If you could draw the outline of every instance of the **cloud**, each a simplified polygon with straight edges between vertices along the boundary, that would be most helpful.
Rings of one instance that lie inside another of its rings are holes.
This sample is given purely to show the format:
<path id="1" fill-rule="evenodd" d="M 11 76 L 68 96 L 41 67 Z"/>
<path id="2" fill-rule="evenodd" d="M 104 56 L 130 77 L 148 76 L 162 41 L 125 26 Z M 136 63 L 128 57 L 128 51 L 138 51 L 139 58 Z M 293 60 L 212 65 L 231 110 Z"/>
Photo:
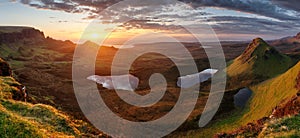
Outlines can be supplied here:
<path id="1" fill-rule="evenodd" d="M 20 2 L 27 5 L 37 8 L 44 9 L 57 10 L 61 10 L 67 12 L 74 12 L 76 8 L 77 4 L 74 3 L 70 0 L 59 1 L 55 0 L 21 0 Z"/>
<path id="2" fill-rule="evenodd" d="M 67 23 L 69 21 L 63 20 L 60 20 L 56 22 L 60 23 Z"/>
<path id="3" fill-rule="evenodd" d="M 294 10 L 299 11 L 299 6 L 300 2 L 297 0 L 290 0 L 286 1 L 276 0 L 179 0 L 186 3 L 194 7 L 216 7 L 229 9 L 244 12 L 261 15 L 278 19 L 285 20 L 292 20 L 297 18 L 288 14 L 289 10 Z M 96 18 L 99 13 L 104 9 L 113 5 L 123 0 L 66 0 L 62 1 L 54 0 L 20 0 L 21 3 L 29 5 L 33 7 L 47 9 L 56 10 L 60 10 L 68 12 L 88 12 L 90 15 L 89 19 Z M 149 2 L 151 2 L 151 5 L 167 5 L 173 2 L 170 0 L 163 0 L 161 1 L 147 1 L 139 3 L 132 3 L 132 5 L 139 6 L 145 5 Z"/>
<path id="4" fill-rule="evenodd" d="M 212 26 L 217 33 L 220 34 L 262 34 L 276 36 L 280 37 L 289 34 L 294 34 L 298 31 L 300 30 L 300 23 L 293 22 L 289 22 L 271 21 L 272 20 L 254 18 L 244 17 L 223 16 L 217 16 L 212 18 L 208 20 L 211 21 L 220 22 Z"/>
<path id="5" fill-rule="evenodd" d="M 300 6 L 300 1 L 298 0 L 271 0 L 272 2 L 288 9 L 295 10 L 293 11 L 298 11 L 299 13 L 300 9 L 300 8 L 299 4 Z"/>
<path id="6" fill-rule="evenodd" d="M 129 18 L 132 18 L 132 20 L 123 24 L 122 26 L 127 29 L 141 28 L 146 29 L 150 29 L 180 32 L 184 32 L 181 27 L 177 25 L 179 22 L 194 25 L 205 23 L 211 23 L 217 33 L 230 34 L 253 34 L 257 33 L 272 34 L 280 34 L 287 33 L 291 30 L 299 30 L 300 28 L 299 22 L 300 0 L 288 0 L 284 1 L 280 0 L 179 0 L 195 8 L 196 10 L 192 11 L 181 5 L 172 3 L 172 0 L 148 0 L 136 2 L 137 0 L 130 1 L 133 3 L 121 4 L 118 8 L 112 9 L 108 8 L 123 0 L 19 0 L 18 2 L 37 8 L 44 9 L 57 10 L 74 13 L 86 13 L 89 15 L 83 19 L 89 20 L 96 19 L 101 19 L 103 23 L 122 23 Z M 215 15 L 204 10 L 205 7 L 219 8 L 246 13 L 251 16 L 232 15 L 231 16 Z M 102 11 L 106 8 L 105 12 Z"/>
<path id="7" fill-rule="evenodd" d="M 129 29 L 148 29 L 164 31 L 175 30 L 179 30 L 183 28 L 177 25 L 169 25 L 153 22 L 150 20 L 132 20 L 123 24 L 122 25 L 121 27 L 123 27 L 128 30 Z"/>
<path id="8" fill-rule="evenodd" d="M 180 0 L 182 1 L 190 4 L 191 6 L 196 7 L 208 7 L 206 6 L 212 7 L 216 7 L 229 9 L 244 12 L 260 15 L 267 16 L 265 17 L 270 17 L 282 20 L 292 20 L 297 19 L 299 18 L 286 14 L 290 10 L 289 9 L 281 7 L 277 5 L 276 5 L 270 1 L 264 0 Z"/>

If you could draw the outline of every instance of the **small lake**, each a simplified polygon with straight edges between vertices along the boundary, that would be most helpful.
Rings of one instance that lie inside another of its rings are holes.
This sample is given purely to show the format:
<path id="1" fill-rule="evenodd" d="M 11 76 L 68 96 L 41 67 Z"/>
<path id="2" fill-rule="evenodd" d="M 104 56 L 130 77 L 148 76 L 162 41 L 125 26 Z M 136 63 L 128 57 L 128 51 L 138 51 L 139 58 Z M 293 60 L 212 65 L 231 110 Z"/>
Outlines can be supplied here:
<path id="1" fill-rule="evenodd" d="M 252 91 L 248 88 L 244 88 L 240 90 L 239 91 L 238 93 L 234 95 L 234 104 L 235 106 L 240 108 L 244 108 L 246 104 L 250 98 L 252 94 Z"/>

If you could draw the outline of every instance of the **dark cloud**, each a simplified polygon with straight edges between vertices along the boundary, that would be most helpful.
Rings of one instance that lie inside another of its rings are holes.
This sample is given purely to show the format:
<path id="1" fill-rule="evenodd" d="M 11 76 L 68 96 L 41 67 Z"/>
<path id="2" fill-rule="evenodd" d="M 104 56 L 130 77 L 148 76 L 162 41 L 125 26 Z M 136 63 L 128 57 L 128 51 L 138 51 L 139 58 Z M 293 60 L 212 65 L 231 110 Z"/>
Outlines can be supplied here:
<path id="1" fill-rule="evenodd" d="M 265 16 L 283 20 L 289 20 L 298 19 L 295 17 L 287 14 L 288 10 L 294 10 L 299 11 L 299 4 L 300 4 L 299 0 L 288 0 L 286 1 L 278 0 L 223 0 L 179 0 L 195 7 L 217 7 L 251 13 Z M 58 2 L 55 0 L 20 0 L 21 3 L 29 5 L 38 8 L 50 9 L 55 10 L 60 10 L 68 12 L 90 12 L 91 16 L 87 18 L 95 17 L 104 9 L 117 3 L 123 0 L 63 0 L 62 2 Z M 155 0 L 145 1 L 137 3 L 131 3 L 136 6 L 143 5 L 147 5 L 147 2 L 151 2 L 151 5 L 163 5 L 172 3 L 172 0 L 161 0 L 163 1 Z"/>
<path id="2" fill-rule="evenodd" d="M 203 7 L 207 6 L 212 7 L 217 7 L 229 9 L 239 11 L 251 13 L 265 16 L 283 20 L 290 20 L 299 19 L 296 17 L 294 17 L 287 14 L 288 9 L 282 8 L 277 5 L 276 5 L 270 1 L 262 0 L 180 0 L 187 3 L 188 3 L 194 7 Z"/>
<path id="3" fill-rule="evenodd" d="M 295 11 L 300 12 L 300 8 L 299 4 L 300 6 L 300 1 L 298 0 L 271 0 L 272 2 L 288 9 L 290 9 Z"/>
<path id="4" fill-rule="evenodd" d="M 32 1 L 30 0 L 21 0 L 20 2 L 24 4 L 28 4 Z M 15 1 L 16 1 L 17 0 L 15 0 Z"/>
<path id="5" fill-rule="evenodd" d="M 59 2 L 55 0 L 21 0 L 20 2 L 24 4 L 29 5 L 36 8 L 46 9 L 55 10 L 61 10 L 67 12 L 74 12 L 76 8 L 77 4 L 74 3 L 70 0 L 66 0 Z"/>

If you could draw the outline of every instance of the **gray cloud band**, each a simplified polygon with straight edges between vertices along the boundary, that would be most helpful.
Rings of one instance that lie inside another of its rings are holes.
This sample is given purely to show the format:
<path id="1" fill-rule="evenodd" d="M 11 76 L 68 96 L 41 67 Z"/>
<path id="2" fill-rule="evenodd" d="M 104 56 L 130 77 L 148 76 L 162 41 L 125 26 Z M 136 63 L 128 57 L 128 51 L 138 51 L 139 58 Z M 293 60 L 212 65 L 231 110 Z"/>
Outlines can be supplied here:
<path id="1" fill-rule="evenodd" d="M 86 79 L 89 76 L 95 74 L 95 63 L 99 47 L 89 47 L 81 45 L 77 45 L 74 55 L 73 70 L 73 87 L 77 100 L 82 111 L 89 121 L 97 128 L 114 137 L 162 137 L 169 134 L 181 125 L 188 117 L 193 110 L 198 98 L 199 92 L 199 86 L 197 91 L 190 91 L 187 89 L 181 89 L 179 98 L 172 110 L 164 116 L 156 120 L 145 122 L 135 122 L 123 119 L 111 111 L 100 96 L 99 91 L 96 84 Z M 199 41 L 202 46 L 207 46 L 212 48 L 204 48 L 209 60 L 211 68 L 220 70 L 220 74 L 212 78 L 212 84 L 211 89 L 207 103 L 199 121 L 199 126 L 203 127 L 212 119 L 219 107 L 225 90 L 226 78 L 225 70 L 226 66 L 224 54 L 222 48 L 214 31 L 209 25 L 202 24 L 196 27 L 186 26 L 182 24 L 178 23 L 178 25 L 183 27 Z M 155 49 L 159 48 L 154 46 L 145 49 L 134 54 L 123 53 L 121 52 L 116 54 L 113 64 L 126 63 L 123 68 L 127 69 L 124 73 L 128 73 L 131 64 L 136 58 L 145 53 L 152 52 L 163 54 L 172 60 L 177 66 L 178 61 L 175 57 L 171 50 L 163 52 Z M 132 93 L 126 93 L 116 90 L 118 94 L 122 99 L 130 104 L 143 107 L 151 105 L 159 100 L 162 96 L 164 90 L 145 97 Z M 197 67 L 193 59 L 193 58 L 184 46 L 174 39 L 169 37 L 165 34 L 156 34 L 161 36 L 161 40 L 157 42 L 165 42 L 165 40 L 172 40 L 178 43 L 175 46 L 181 49 L 184 56 L 188 57 L 189 60 L 183 62 L 192 66 L 188 69 L 177 67 L 181 75 L 197 73 Z M 142 0 L 126 0 L 109 7 L 109 10 L 120 9 L 120 7 L 133 6 L 143 3 L 146 6 L 155 6 L 158 0 L 150 0 L 146 1 Z M 96 20 L 88 26 L 83 34 L 83 36 L 92 31 L 97 32 L 105 32 Z M 161 74 L 154 74 L 150 80 L 150 87 L 155 81 L 159 81 L 165 84 L 165 80 Z M 194 9 L 183 3 L 173 0 L 168 0 L 168 4 L 179 4 L 184 6 L 188 9 L 192 10 Z M 112 74 L 121 73 L 112 66 Z M 200 34 L 205 34 L 205 39 L 198 35 Z M 128 18 L 124 22 L 130 21 L 132 19 Z M 107 36 L 109 36 L 111 32 L 107 32 Z M 104 39 L 99 41 L 103 43 Z M 127 54 L 126 58 L 122 57 Z M 115 79 L 112 83 L 116 83 Z M 129 77 L 128 80 L 128 86 L 129 84 Z M 132 39 L 133 41 L 137 39 Z M 140 98 L 144 100 L 139 100 Z"/>
<path id="2" fill-rule="evenodd" d="M 276 0 L 268 0 L 264 1 L 260 0 L 229 0 L 231 1 L 225 0 L 179 0 L 195 7 L 218 7 L 230 9 L 245 12 L 261 15 L 278 19 L 283 20 L 291 20 L 295 19 L 299 20 L 299 18 L 293 17 L 286 13 L 289 10 L 299 11 L 299 7 L 296 6 L 300 4 L 298 0 L 288 0 L 284 1 Z M 89 12 L 92 17 L 97 17 L 98 13 L 110 6 L 117 3 L 122 0 L 67 0 L 63 1 L 49 0 L 20 0 L 21 3 L 29 5 L 33 7 L 40 8 L 56 10 L 60 10 L 68 12 Z M 163 5 L 170 4 L 169 0 L 165 0 L 163 1 L 157 1 L 153 3 L 153 6 Z M 134 4 L 137 6 L 143 5 L 143 3 L 138 4 Z M 14 0 L 12 1 L 18 1 Z"/>

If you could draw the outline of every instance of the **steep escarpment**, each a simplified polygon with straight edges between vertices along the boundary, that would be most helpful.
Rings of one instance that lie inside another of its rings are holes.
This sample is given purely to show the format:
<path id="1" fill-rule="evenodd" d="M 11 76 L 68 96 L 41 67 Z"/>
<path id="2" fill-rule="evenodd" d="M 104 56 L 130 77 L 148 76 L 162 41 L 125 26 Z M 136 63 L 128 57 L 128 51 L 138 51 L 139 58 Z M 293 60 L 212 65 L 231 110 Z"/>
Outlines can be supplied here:
<path id="1" fill-rule="evenodd" d="M 5 27 L 0 27 L 0 43 L 11 43 L 18 42 L 22 40 L 24 42 L 29 42 L 33 40 L 36 41 L 41 41 L 44 39 L 45 39 L 44 33 L 36 29 L 28 27 L 15 27 L 3 26 Z"/>

